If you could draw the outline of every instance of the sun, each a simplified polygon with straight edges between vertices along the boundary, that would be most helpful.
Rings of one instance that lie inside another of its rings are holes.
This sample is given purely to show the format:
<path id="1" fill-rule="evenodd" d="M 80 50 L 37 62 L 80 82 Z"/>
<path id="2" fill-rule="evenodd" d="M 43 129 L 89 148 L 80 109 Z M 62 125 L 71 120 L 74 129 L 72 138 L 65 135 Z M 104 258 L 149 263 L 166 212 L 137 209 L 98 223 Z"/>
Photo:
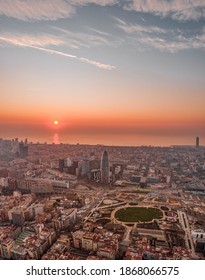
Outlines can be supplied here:
<path id="1" fill-rule="evenodd" d="M 53 124 L 57 126 L 59 123 L 56 119 L 53 123 L 55 123 Z"/>

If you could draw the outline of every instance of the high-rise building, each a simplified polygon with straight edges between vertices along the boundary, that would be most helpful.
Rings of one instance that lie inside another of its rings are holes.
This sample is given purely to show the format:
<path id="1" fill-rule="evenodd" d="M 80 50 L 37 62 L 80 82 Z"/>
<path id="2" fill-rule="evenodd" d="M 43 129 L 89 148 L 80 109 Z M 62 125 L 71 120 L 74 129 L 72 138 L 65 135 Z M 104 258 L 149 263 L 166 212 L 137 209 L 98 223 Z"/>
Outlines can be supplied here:
<path id="1" fill-rule="evenodd" d="M 80 175 L 83 176 L 89 173 L 90 171 L 90 161 L 88 160 L 82 160 L 79 162 L 80 170 Z"/>
<path id="2" fill-rule="evenodd" d="M 109 175 L 110 171 L 109 161 L 108 152 L 106 151 L 104 151 L 102 155 L 101 162 L 101 183 L 108 184 L 110 181 L 110 179 Z"/>
<path id="3" fill-rule="evenodd" d="M 59 159 L 59 171 L 62 172 L 63 172 L 63 168 L 65 167 L 64 164 L 64 159 Z"/>
<path id="4" fill-rule="evenodd" d="M 24 158 L 28 156 L 28 147 L 22 140 L 19 144 L 19 153 L 20 157 Z"/>
<path id="5" fill-rule="evenodd" d="M 199 145 L 199 137 L 196 137 L 196 146 L 198 149 Z"/>

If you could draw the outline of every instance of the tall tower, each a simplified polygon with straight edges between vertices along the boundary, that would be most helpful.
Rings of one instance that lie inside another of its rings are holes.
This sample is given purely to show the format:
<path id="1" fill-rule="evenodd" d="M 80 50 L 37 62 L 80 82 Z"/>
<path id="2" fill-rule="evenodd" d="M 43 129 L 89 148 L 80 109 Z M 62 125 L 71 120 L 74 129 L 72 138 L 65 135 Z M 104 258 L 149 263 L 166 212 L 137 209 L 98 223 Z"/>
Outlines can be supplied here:
<path id="1" fill-rule="evenodd" d="M 196 146 L 198 149 L 199 145 L 199 137 L 196 137 Z"/>
<path id="2" fill-rule="evenodd" d="M 101 183 L 108 184 L 109 184 L 110 181 L 109 174 L 110 169 L 109 164 L 109 159 L 107 151 L 104 151 L 102 155 L 101 162 Z"/>

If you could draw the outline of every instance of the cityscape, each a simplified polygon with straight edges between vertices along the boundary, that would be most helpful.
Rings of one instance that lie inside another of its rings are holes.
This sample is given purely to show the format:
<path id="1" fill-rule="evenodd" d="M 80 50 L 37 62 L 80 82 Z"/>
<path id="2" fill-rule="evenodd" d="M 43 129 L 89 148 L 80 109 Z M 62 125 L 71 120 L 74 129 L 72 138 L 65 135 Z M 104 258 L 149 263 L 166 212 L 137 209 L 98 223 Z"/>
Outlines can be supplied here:
<path id="1" fill-rule="evenodd" d="M 0 260 L 205 260 L 205 115 L 204 111 L 205 97 L 205 54 L 205 0 L 200 0 L 42 0 L 0 0 L 0 210 Z"/>
<path id="2" fill-rule="evenodd" d="M 162 147 L 144 146 L 108 146 L 100 145 L 31 143 L 27 139 L 19 142 L 18 138 L 10 140 L 0 139 L 0 258 L 18 260 L 118 260 L 194 260 L 205 259 L 205 147 L 200 145 L 200 140 L 197 136 L 195 145 Z"/>

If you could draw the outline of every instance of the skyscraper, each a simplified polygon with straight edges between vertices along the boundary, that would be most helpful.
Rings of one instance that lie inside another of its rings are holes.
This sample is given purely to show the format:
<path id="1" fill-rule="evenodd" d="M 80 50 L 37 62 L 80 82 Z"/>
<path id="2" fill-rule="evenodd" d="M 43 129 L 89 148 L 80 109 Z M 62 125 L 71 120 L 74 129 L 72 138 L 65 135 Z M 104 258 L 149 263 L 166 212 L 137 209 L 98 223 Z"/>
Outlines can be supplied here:
<path id="1" fill-rule="evenodd" d="M 196 137 L 196 146 L 198 149 L 199 145 L 199 137 Z"/>
<path id="2" fill-rule="evenodd" d="M 109 159 L 107 151 L 104 151 L 102 155 L 101 162 L 101 183 L 108 184 L 109 184 L 110 181 L 109 174 L 110 169 L 109 164 Z"/>

